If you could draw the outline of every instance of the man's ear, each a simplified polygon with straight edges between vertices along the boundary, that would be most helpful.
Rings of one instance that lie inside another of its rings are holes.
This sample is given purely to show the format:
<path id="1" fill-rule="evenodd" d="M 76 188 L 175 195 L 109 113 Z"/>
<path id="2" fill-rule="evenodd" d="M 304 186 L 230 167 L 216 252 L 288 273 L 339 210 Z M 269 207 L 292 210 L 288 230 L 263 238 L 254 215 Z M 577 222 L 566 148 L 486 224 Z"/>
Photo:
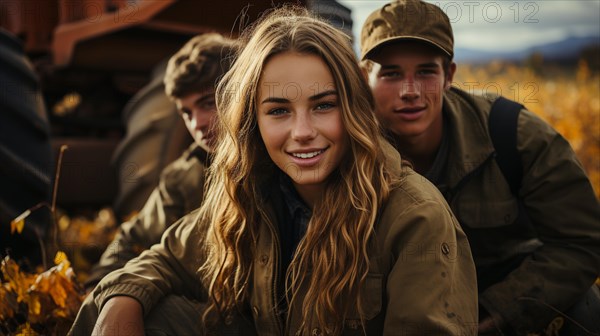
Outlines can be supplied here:
<path id="1" fill-rule="evenodd" d="M 376 75 L 379 70 L 381 66 L 377 63 L 371 60 L 367 59 L 368 60 L 361 61 L 360 64 L 361 71 L 363 75 L 363 76 L 370 87 L 372 87 L 375 85 Z"/>
<path id="2" fill-rule="evenodd" d="M 369 77 L 370 69 L 372 69 L 372 65 L 371 64 L 370 65 L 368 60 L 366 60 L 360 62 L 360 68 L 364 79 L 370 84 L 369 81 Z"/>
<path id="3" fill-rule="evenodd" d="M 454 75 L 456 71 L 457 66 L 456 63 L 452 62 L 449 66 L 447 70 L 446 75 L 444 86 L 444 89 L 447 90 L 451 87 L 453 81 Z"/>

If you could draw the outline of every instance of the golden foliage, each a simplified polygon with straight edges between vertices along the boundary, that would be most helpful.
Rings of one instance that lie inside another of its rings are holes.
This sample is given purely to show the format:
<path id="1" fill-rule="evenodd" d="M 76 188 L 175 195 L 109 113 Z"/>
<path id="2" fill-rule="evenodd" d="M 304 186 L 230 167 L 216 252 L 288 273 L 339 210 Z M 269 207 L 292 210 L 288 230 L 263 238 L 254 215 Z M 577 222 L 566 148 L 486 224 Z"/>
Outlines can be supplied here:
<path id="1" fill-rule="evenodd" d="M 25 224 L 25 220 L 22 218 L 16 218 L 15 220 L 11 221 L 11 234 L 13 234 L 15 232 L 20 233 L 18 234 L 22 233 Z"/>
<path id="2" fill-rule="evenodd" d="M 575 71 L 564 69 L 545 67 L 536 68 L 537 72 L 529 67 L 515 65 L 496 61 L 486 65 L 477 66 L 459 64 L 453 85 L 469 92 L 500 94 L 507 98 L 520 102 L 528 109 L 548 122 L 569 141 L 589 177 L 597 197 L 600 197 L 600 76 L 597 71 L 592 73 L 585 62 L 581 61 Z M 546 71 L 542 75 L 539 71 Z"/>
<path id="3" fill-rule="evenodd" d="M 42 273 L 30 273 L 23 271 L 15 261 L 7 257 L 1 263 L 2 285 L 0 289 L 0 334 L 33 335 L 62 335 L 72 323 L 81 304 L 83 297 L 82 292 L 76 281 L 68 259 L 64 258 L 57 265 Z"/>
<path id="4" fill-rule="evenodd" d="M 111 209 L 101 209 L 92 221 L 80 215 L 72 219 L 62 213 L 58 222 L 61 246 L 69 249 L 69 253 L 74 259 L 74 266 L 78 271 L 78 277 L 75 276 L 66 252 L 58 251 L 53 259 L 56 266 L 44 271 L 42 266 L 35 272 L 25 272 L 16 261 L 7 256 L 2 262 L 0 271 L 0 335 L 64 335 L 72 323 L 83 300 L 83 291 L 80 286 L 91 266 L 113 238 L 116 227 L 116 221 Z M 26 223 L 26 218 L 34 211 L 29 209 L 11 222 L 12 234 L 19 234 Z M 31 209 L 41 208 L 42 204 Z"/>
<path id="5" fill-rule="evenodd" d="M 77 271 L 77 280 L 82 283 L 87 279 L 87 276 L 93 265 L 99 259 L 101 254 L 112 240 L 117 229 L 117 224 L 115 216 L 111 209 L 107 208 L 99 210 L 91 219 L 87 216 L 76 216 L 72 218 L 65 214 L 59 214 L 57 222 L 58 222 L 60 240 L 62 248 L 65 249 L 73 264 L 73 268 Z"/>

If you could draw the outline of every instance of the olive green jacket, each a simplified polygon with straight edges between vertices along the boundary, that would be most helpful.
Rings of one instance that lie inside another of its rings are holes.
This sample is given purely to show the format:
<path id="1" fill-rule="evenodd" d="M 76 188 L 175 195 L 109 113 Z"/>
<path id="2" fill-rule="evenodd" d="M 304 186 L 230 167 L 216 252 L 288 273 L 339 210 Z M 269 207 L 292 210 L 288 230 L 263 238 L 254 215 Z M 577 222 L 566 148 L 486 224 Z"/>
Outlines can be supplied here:
<path id="1" fill-rule="evenodd" d="M 444 117 L 449 122 L 450 140 L 444 181 L 438 185 L 468 236 L 477 268 L 480 292 L 480 304 L 492 315 L 506 322 L 519 334 L 540 330 L 557 315 L 549 306 L 563 312 L 580 299 L 600 273 L 600 207 L 591 185 L 568 142 L 545 122 L 527 110 L 522 110 L 519 116 L 517 130 L 517 149 L 521 156 L 523 172 L 522 185 L 517 196 L 513 195 L 495 160 L 494 149 L 488 130 L 489 111 L 494 98 L 478 97 L 453 88 L 444 96 Z"/>
<path id="2" fill-rule="evenodd" d="M 121 225 L 114 239 L 106 249 L 97 265 L 93 268 L 86 282 L 86 287 L 93 287 L 107 274 L 122 267 L 131 259 L 137 256 L 144 250 L 159 242 L 164 231 L 172 224 L 201 205 L 207 164 L 207 154 L 201 147 L 194 143 L 182 155 L 163 170 L 158 185 L 151 194 L 141 211 L 134 217 Z"/>
<path id="3" fill-rule="evenodd" d="M 439 191 L 425 179 L 408 168 L 404 168 L 401 183 L 391 193 L 379 216 L 368 252 L 371 264 L 363 291 L 364 328 L 368 335 L 414 335 L 433 334 L 456 335 L 476 335 L 478 317 L 475 269 L 466 237 Z M 203 245 L 208 223 L 198 221 L 197 211 L 185 217 L 166 231 L 160 245 L 154 246 L 119 270 L 110 274 L 100 282 L 92 294 L 94 303 L 100 309 L 110 297 L 124 295 L 136 298 L 142 305 L 146 315 L 164 295 L 176 294 L 206 302 L 206 284 L 202 284 L 198 270 L 205 260 Z M 259 227 L 246 312 L 242 317 L 254 325 L 254 330 L 241 327 L 235 332 L 235 326 L 228 327 L 228 334 L 293 335 L 298 333 L 301 315 L 299 306 L 290 307 L 290 322 L 286 323 L 276 313 L 280 279 L 286 272 L 280 269 L 280 251 L 277 227 L 277 211 L 285 209 L 278 184 L 274 184 L 267 189 L 263 214 Z M 344 335 L 363 335 L 363 328 L 359 315 L 350 313 L 345 320 Z M 75 326 L 93 326 L 95 321 L 77 321 Z M 309 326 L 313 335 L 326 334 L 316 326 Z M 73 335 L 86 334 L 87 330 L 70 330 Z"/>

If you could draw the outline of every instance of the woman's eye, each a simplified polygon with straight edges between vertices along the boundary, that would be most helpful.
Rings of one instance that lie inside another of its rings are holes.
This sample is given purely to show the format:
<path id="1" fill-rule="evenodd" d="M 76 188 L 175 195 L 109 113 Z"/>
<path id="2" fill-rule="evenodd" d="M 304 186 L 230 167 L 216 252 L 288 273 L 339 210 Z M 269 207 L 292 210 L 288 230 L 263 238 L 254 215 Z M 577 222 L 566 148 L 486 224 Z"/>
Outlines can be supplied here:
<path id="1" fill-rule="evenodd" d="M 287 112 L 288 111 L 283 108 L 275 108 L 270 110 L 266 113 L 269 115 L 276 115 L 274 116 L 281 115 L 287 113 Z"/>
<path id="2" fill-rule="evenodd" d="M 332 108 L 336 106 L 335 105 L 334 103 L 321 103 L 316 106 L 316 110 L 327 110 Z"/>

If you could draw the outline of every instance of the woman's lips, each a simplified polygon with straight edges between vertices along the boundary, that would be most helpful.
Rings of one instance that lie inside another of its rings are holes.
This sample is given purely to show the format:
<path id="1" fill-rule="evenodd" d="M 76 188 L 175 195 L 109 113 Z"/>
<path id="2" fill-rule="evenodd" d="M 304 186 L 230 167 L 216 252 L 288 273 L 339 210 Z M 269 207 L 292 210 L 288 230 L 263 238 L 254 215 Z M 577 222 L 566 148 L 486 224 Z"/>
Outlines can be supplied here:
<path id="1" fill-rule="evenodd" d="M 291 158 L 293 163 L 294 163 L 301 167 L 310 167 L 315 165 L 319 163 L 323 157 L 323 153 L 329 148 L 325 148 L 323 149 L 313 149 L 298 151 L 288 152 L 288 154 Z"/>

